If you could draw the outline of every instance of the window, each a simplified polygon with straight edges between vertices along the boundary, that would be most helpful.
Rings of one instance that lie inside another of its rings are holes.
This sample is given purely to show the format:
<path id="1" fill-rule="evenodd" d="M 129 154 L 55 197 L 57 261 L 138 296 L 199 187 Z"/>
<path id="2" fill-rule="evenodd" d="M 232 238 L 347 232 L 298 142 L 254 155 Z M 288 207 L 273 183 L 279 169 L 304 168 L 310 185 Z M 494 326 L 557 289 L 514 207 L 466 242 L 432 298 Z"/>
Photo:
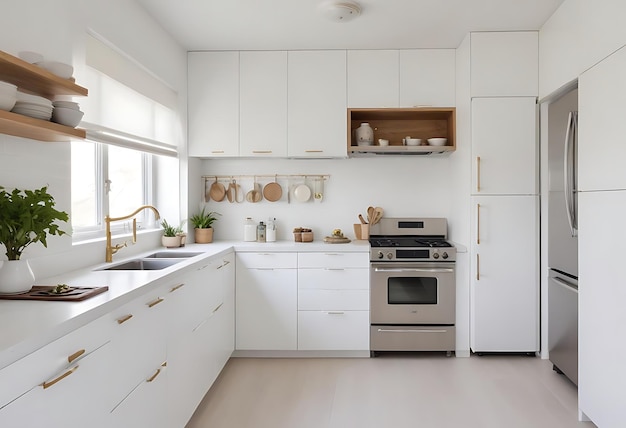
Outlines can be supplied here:
<path id="1" fill-rule="evenodd" d="M 87 141 L 72 142 L 71 168 L 72 180 L 72 209 L 71 218 L 74 242 L 104 236 L 104 216 L 109 215 L 113 217 L 126 216 L 145 204 L 156 205 L 157 198 L 168 211 L 161 213 L 168 216 L 168 220 L 178 216 L 179 172 L 178 157 L 178 146 L 182 138 L 182 128 L 177 109 L 177 93 L 129 57 L 92 35 L 88 35 L 86 46 L 86 66 L 81 71 L 80 79 L 89 89 L 89 97 L 79 100 L 85 113 L 80 126 L 87 130 Z M 150 211 L 141 211 L 136 216 L 139 228 L 154 226 L 153 217 Z M 111 225 L 113 233 L 127 232 L 130 222 L 116 222 Z M 156 189 L 157 185 L 165 189 Z"/>

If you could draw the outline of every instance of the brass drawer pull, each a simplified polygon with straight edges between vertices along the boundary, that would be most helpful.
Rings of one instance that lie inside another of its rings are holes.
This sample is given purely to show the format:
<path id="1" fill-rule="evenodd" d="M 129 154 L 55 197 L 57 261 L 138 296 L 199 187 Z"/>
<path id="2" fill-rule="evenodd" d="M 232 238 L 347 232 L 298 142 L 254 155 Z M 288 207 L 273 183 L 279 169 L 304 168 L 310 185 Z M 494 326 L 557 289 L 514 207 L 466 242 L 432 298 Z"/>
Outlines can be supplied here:
<path id="1" fill-rule="evenodd" d="M 272 150 L 253 150 L 252 153 L 255 154 L 271 154 L 272 152 Z"/>
<path id="2" fill-rule="evenodd" d="M 323 153 L 323 150 L 305 150 L 305 153 Z"/>
<path id="3" fill-rule="evenodd" d="M 182 283 L 180 284 L 179 284 L 173 287 L 170 291 L 171 292 L 173 292 L 181 288 L 186 284 Z"/>
<path id="4" fill-rule="evenodd" d="M 147 382 L 153 382 L 160 373 L 161 371 L 161 369 L 157 369 L 155 373 L 150 377 L 147 380 Z"/>
<path id="5" fill-rule="evenodd" d="M 131 314 L 129 314 L 117 320 L 117 322 L 118 324 L 122 324 L 127 321 L 131 319 L 134 316 Z"/>
<path id="6" fill-rule="evenodd" d="M 45 382 L 40 386 L 42 386 L 44 390 L 54 385 L 59 382 L 73 373 L 77 370 L 79 366 L 77 365 L 53 380 L 49 382 Z"/>
<path id="7" fill-rule="evenodd" d="M 148 304 L 148 307 L 151 308 L 155 306 L 164 301 L 164 299 L 162 298 L 158 298 L 152 302 Z"/>
<path id="8" fill-rule="evenodd" d="M 479 281 L 480 279 L 480 265 L 479 254 L 476 254 L 476 280 Z"/>
<path id="9" fill-rule="evenodd" d="M 222 307 L 223 303 L 223 302 L 219 304 L 212 312 L 213 315 L 216 312 Z"/>
<path id="10" fill-rule="evenodd" d="M 476 223 L 477 231 L 477 236 L 476 243 L 479 244 L 480 244 L 480 204 L 477 204 L 477 225 Z"/>
<path id="11" fill-rule="evenodd" d="M 86 352 L 85 349 L 80 349 L 82 350 L 77 351 L 69 356 L 68 357 L 68 363 L 71 363 L 82 355 Z"/>
<path id="12" fill-rule="evenodd" d="M 477 167 L 476 186 L 477 193 L 481 191 L 480 181 L 481 173 L 481 160 L 480 156 L 478 156 L 476 157 Z"/>

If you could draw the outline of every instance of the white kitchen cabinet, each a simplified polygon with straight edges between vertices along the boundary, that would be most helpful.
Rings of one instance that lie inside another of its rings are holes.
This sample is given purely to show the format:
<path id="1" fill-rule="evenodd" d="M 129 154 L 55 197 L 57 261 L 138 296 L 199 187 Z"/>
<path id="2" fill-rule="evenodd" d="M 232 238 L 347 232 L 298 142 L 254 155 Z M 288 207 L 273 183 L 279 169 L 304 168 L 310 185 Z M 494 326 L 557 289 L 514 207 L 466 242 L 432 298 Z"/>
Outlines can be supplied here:
<path id="1" fill-rule="evenodd" d="M 626 299 L 626 289 L 624 285 L 624 261 L 626 257 L 624 219 L 626 215 L 626 191 L 596 191 L 578 193 L 579 257 L 579 373 L 578 383 L 579 407 L 598 427 L 612 427 L 623 426 L 626 420 L 626 410 L 621 399 L 616 398 L 623 396 L 626 374 L 623 363 L 626 347 L 623 337 L 626 315 L 623 304 Z M 604 167 L 599 173 L 604 173 Z"/>
<path id="2" fill-rule="evenodd" d="M 176 316 L 184 316 L 184 312 L 193 313 L 191 320 L 168 330 L 167 386 L 169 417 L 169 426 L 184 426 L 187 422 L 234 350 L 234 253 L 225 256 L 212 258 L 202 263 L 192 271 L 183 275 L 180 279 L 184 286 L 175 290 L 172 294 L 178 294 L 176 308 Z"/>
<path id="3" fill-rule="evenodd" d="M 347 129 L 346 112 L 346 51 L 288 51 L 288 157 L 347 157 L 346 138 Z"/>
<path id="4" fill-rule="evenodd" d="M 626 169 L 623 164 L 626 157 L 626 146 L 623 142 L 626 131 L 626 85 L 623 78 L 626 73 L 626 46 L 581 75 L 579 81 L 579 128 L 578 161 L 578 189 L 582 191 L 626 189 Z"/>
<path id="5" fill-rule="evenodd" d="M 452 49 L 408 49 L 399 51 L 399 107 L 409 108 L 419 106 L 447 107 L 456 106 L 455 81 L 455 59 L 456 51 Z"/>
<path id="6" fill-rule="evenodd" d="M 297 253 L 239 253 L 236 258 L 236 350 L 296 350 L 297 346 Z"/>
<path id="7" fill-rule="evenodd" d="M 114 371 L 114 354 L 110 345 L 111 330 L 104 316 L 43 347 L 0 371 L 0 427 L 29 428 L 41 426 L 62 426 L 71 428 L 85 426 L 85 421 L 89 421 L 90 426 L 106 428 L 110 426 L 108 422 L 110 407 L 113 400 L 108 380 Z"/>
<path id="8" fill-rule="evenodd" d="M 189 52 L 188 57 L 188 125 L 189 155 L 199 157 L 226 157 L 239 155 L 239 115 L 240 111 L 239 96 L 239 52 Z"/>
<path id="9" fill-rule="evenodd" d="M 537 162 L 536 97 L 497 98 L 473 98 L 471 105 L 472 185 L 472 194 L 536 194 L 538 186 L 537 179 Z"/>
<path id="10" fill-rule="evenodd" d="M 347 103 L 349 108 L 397 108 L 399 104 L 399 50 L 348 50 L 347 55 Z"/>
<path id="11" fill-rule="evenodd" d="M 578 52 L 583 70 L 593 66 L 626 44 L 626 28 L 623 24 L 623 18 L 626 14 L 626 3 L 618 0 L 595 2 L 583 1 L 579 0 L 574 2 L 580 17 L 574 24 L 579 32 L 580 48 Z"/>
<path id="12" fill-rule="evenodd" d="M 522 32 L 471 32 L 471 97 L 506 96 L 538 96 L 538 33 L 534 31 L 524 31 Z"/>
<path id="13" fill-rule="evenodd" d="M 240 53 L 240 119 L 239 152 L 241 156 L 287 157 L 287 51 L 246 51 Z"/>
<path id="14" fill-rule="evenodd" d="M 369 253 L 298 253 L 298 350 L 331 351 L 348 351 L 369 350 Z"/>
<path id="15" fill-rule="evenodd" d="M 475 352 L 534 352 L 538 350 L 539 336 L 538 225 L 538 196 L 473 196 L 472 201 L 472 243 L 471 284 L 470 347 Z"/>

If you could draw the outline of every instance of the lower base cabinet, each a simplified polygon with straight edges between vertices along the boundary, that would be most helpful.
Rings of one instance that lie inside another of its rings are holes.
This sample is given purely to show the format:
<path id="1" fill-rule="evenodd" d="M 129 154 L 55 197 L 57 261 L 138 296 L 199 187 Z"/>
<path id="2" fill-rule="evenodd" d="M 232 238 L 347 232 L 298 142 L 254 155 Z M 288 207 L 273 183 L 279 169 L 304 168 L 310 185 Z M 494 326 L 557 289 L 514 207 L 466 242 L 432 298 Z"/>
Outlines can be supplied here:
<path id="1" fill-rule="evenodd" d="M 298 311 L 298 350 L 321 350 L 340 351 L 369 350 L 369 311 L 326 311 Z"/>

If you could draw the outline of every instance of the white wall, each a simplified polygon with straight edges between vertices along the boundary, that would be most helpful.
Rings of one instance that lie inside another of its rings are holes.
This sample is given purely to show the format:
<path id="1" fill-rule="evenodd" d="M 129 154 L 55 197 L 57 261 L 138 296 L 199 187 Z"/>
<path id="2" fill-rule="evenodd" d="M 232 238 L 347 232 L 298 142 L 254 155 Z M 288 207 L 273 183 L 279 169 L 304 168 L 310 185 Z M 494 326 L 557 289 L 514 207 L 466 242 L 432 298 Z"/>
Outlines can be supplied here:
<path id="1" fill-rule="evenodd" d="M 186 52 L 133 1 L 119 0 L 59 0 L 52 2 L 45 0 L 24 0 L 13 2 L 3 2 L 0 18 L 0 49 L 15 56 L 22 50 L 41 52 L 47 59 L 61 61 L 74 64 L 77 84 L 81 84 L 80 76 L 84 61 L 84 37 L 88 30 L 101 36 L 133 58 L 178 92 L 183 122 L 186 114 Z M 44 143 L 0 134 L 0 184 L 8 188 L 37 188 L 46 185 L 57 202 L 56 208 L 69 213 L 71 204 L 70 185 L 70 143 Z M 104 242 L 73 246 L 70 237 L 50 237 L 48 249 L 36 243 L 27 249 L 23 256 L 30 260 L 36 277 L 41 277 L 104 261 Z M 127 255 L 158 245 L 160 234 L 154 233 L 150 236 L 139 236 L 139 245 L 122 251 Z M 63 230 L 69 230 L 69 225 L 63 225 Z M 167 173 L 179 174 L 178 169 Z"/>

